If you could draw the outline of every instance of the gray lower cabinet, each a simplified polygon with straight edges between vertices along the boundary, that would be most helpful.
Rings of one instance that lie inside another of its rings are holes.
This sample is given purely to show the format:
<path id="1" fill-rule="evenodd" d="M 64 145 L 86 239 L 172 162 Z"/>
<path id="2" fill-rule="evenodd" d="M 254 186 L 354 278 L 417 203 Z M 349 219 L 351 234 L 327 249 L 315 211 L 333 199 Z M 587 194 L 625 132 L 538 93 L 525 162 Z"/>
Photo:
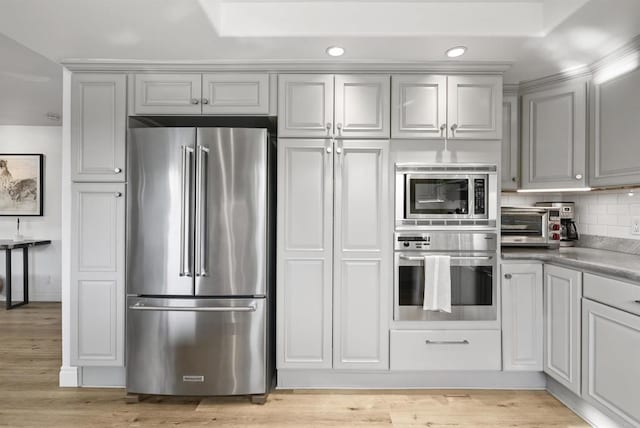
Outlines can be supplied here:
<path id="1" fill-rule="evenodd" d="M 580 357 L 581 333 L 582 272 L 560 267 L 544 264 L 544 288 L 543 292 L 544 304 L 544 372 L 578 395 L 580 395 L 581 387 L 581 361 Z"/>
<path id="2" fill-rule="evenodd" d="M 591 124 L 589 181 L 592 186 L 605 186 L 636 185 L 640 184 L 640 144 L 638 144 L 638 135 L 640 135 L 640 81 L 640 67 L 636 70 L 599 84 L 594 84 L 591 99 Z"/>
<path id="3" fill-rule="evenodd" d="M 124 337 L 125 293 L 124 286 L 125 264 L 125 183 L 74 183 L 72 188 L 71 275 L 71 363 L 77 366 L 124 366 Z"/>
<path id="4" fill-rule="evenodd" d="M 94 181 L 125 182 L 126 107 L 126 74 L 89 73 L 73 73 L 71 84 L 71 181 Z"/>
<path id="5" fill-rule="evenodd" d="M 544 189 L 581 188 L 587 185 L 586 158 L 586 106 L 587 84 L 583 79 L 551 89 L 525 94 L 522 100 L 522 171 L 521 188 L 526 189 Z"/>
<path id="6" fill-rule="evenodd" d="M 583 380 L 583 398 L 600 410 L 613 413 L 626 422 L 629 427 L 636 427 L 640 425 L 640 316 L 619 310 L 584 298 L 583 303 Z"/>

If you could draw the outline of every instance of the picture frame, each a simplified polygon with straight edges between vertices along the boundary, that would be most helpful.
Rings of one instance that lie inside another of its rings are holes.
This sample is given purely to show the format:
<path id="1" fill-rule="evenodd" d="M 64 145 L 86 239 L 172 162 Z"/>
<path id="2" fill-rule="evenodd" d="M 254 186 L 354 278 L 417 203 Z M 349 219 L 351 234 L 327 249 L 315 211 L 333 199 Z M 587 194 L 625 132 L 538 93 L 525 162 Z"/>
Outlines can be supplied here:
<path id="1" fill-rule="evenodd" d="M 29 216 L 43 216 L 44 194 L 44 154 L 37 154 L 6 153 L 0 155 L 0 216 L 24 217 Z"/>

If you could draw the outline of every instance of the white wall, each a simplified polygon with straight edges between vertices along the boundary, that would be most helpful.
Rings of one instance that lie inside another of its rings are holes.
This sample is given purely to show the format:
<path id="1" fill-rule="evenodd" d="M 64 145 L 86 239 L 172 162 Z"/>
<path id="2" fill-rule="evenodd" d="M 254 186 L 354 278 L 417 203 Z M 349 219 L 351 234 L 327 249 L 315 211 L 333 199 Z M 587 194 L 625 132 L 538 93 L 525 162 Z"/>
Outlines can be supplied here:
<path id="1" fill-rule="evenodd" d="M 533 194 L 526 194 L 502 193 L 502 205 L 531 205 L 539 201 L 567 201 L 576 203 L 577 226 L 579 233 L 602 236 L 619 238 L 636 239 L 640 240 L 640 235 L 631 235 L 631 216 L 640 216 L 640 188 L 588 192 Z"/>
<path id="2" fill-rule="evenodd" d="M 60 126 L 0 126 L 0 153 L 44 153 L 44 217 L 20 217 L 21 231 L 25 238 L 48 239 L 53 242 L 48 246 L 31 248 L 29 252 L 29 286 L 30 300 L 51 301 L 60 301 L 61 288 L 61 168 L 62 130 Z M 12 263 L 13 275 L 13 300 L 22 300 L 22 252 L 14 250 Z M 0 239 L 10 239 L 15 235 L 16 217 L 0 217 Z M 4 300 L 5 258 L 3 252 L 0 256 L 0 276 L 4 287 L 0 299 Z"/>

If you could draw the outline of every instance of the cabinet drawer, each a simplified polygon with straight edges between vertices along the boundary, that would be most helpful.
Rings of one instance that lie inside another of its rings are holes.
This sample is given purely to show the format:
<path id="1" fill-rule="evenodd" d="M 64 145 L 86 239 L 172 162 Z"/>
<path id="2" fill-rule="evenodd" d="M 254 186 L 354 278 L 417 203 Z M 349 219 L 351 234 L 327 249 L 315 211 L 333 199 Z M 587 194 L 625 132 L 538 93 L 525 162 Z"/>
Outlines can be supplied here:
<path id="1" fill-rule="evenodd" d="M 390 336 L 390 370 L 501 370 L 501 335 L 499 330 L 450 330 L 446 331 L 436 330 L 392 330 Z"/>
<path id="2" fill-rule="evenodd" d="M 636 285 L 629 283 L 596 275 L 584 273 L 583 292 L 584 297 L 621 309 L 625 311 L 640 315 L 640 285 Z"/>

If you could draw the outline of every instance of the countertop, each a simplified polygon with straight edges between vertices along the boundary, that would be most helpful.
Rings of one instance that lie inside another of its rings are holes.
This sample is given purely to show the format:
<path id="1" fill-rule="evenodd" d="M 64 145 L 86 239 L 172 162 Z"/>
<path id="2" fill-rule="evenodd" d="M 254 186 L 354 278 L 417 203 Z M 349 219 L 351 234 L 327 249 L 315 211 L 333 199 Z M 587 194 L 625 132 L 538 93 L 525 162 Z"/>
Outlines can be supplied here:
<path id="1" fill-rule="evenodd" d="M 595 274 L 600 274 L 637 283 L 640 287 L 640 255 L 629 254 L 606 250 L 578 247 L 567 247 L 556 250 L 535 248 L 523 248 L 501 247 L 502 260 L 535 260 L 576 269 Z"/>

